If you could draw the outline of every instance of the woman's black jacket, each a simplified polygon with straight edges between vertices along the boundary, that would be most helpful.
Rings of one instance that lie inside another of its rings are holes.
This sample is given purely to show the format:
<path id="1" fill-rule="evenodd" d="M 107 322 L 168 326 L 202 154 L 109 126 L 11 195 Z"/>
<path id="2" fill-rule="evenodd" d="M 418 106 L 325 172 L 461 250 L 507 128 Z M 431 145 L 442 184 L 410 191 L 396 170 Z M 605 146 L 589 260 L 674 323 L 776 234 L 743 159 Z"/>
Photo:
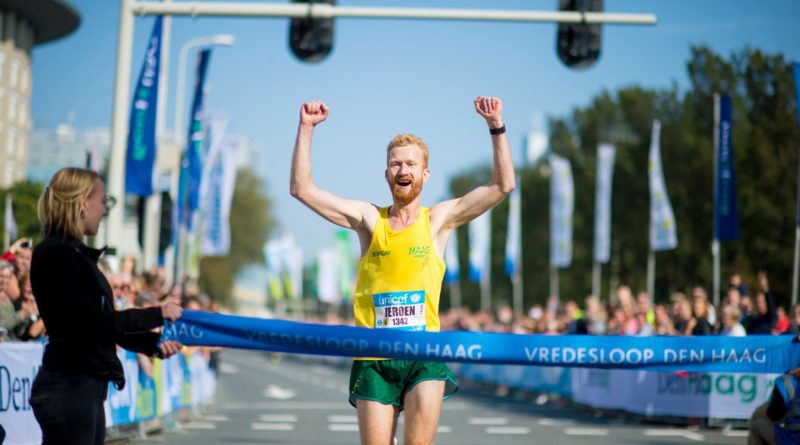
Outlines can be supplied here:
<path id="1" fill-rule="evenodd" d="M 151 355 L 156 354 L 159 335 L 150 331 L 164 323 L 160 307 L 115 311 L 111 286 L 96 264 L 103 251 L 91 248 L 74 238 L 50 234 L 33 251 L 30 276 L 32 290 L 49 337 L 42 360 L 42 367 L 50 371 L 85 374 L 112 382 L 121 389 L 125 383 L 122 366 L 116 354 L 116 344 L 126 349 Z"/>

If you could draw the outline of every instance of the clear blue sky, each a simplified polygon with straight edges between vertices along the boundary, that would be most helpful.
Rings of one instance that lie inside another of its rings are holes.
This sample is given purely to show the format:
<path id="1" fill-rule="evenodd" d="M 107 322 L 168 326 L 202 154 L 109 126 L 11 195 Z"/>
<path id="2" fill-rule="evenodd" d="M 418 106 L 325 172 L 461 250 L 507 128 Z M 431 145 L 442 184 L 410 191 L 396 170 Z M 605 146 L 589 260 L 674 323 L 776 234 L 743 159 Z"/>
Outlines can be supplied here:
<path id="1" fill-rule="evenodd" d="M 521 161 L 521 144 L 530 127 L 533 113 L 556 117 L 588 103 L 597 93 L 631 85 L 658 88 L 687 85 L 686 63 L 691 45 L 706 45 L 725 55 L 749 46 L 800 61 L 800 1 L 789 0 L 757 2 L 746 0 L 606 0 L 606 11 L 654 13 L 660 22 L 655 26 L 605 26 L 601 60 L 588 71 L 572 71 L 561 64 L 555 53 L 555 24 L 452 22 L 338 19 L 333 53 L 322 63 L 311 65 L 298 62 L 288 50 L 288 19 L 174 18 L 169 88 L 168 129 L 172 121 L 178 49 L 189 38 L 220 33 L 234 34 L 236 45 L 213 51 L 209 74 L 209 110 L 227 113 L 230 118 L 229 131 L 246 135 L 262 147 L 255 169 L 265 181 L 281 230 L 291 230 L 309 255 L 314 249 L 332 244 L 333 226 L 300 205 L 288 193 L 289 168 L 300 103 L 317 98 L 325 100 L 332 110 L 329 119 L 317 129 L 313 146 L 314 180 L 321 186 L 345 197 L 386 204 L 391 200 L 383 176 L 386 142 L 398 132 L 413 132 L 424 138 L 430 146 L 432 177 L 423 190 L 423 203 L 429 205 L 447 195 L 447 178 L 463 170 L 491 160 L 491 147 L 485 124 L 470 104 L 477 95 L 493 95 L 504 99 L 504 117 L 517 164 Z M 81 27 L 69 37 L 33 49 L 34 78 L 31 111 L 36 128 L 53 127 L 74 113 L 76 127 L 110 126 L 118 16 L 118 1 L 72 0 L 82 17 Z M 340 5 L 549 10 L 556 8 L 557 0 L 433 1 L 339 1 Z M 137 18 L 132 79 L 137 77 L 153 18 Z"/>

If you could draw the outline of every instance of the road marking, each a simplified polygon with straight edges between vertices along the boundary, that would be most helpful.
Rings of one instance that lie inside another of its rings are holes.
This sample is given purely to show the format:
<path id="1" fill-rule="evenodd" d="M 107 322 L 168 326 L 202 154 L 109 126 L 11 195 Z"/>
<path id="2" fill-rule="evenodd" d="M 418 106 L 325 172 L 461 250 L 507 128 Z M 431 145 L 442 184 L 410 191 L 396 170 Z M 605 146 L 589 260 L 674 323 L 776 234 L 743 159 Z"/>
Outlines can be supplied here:
<path id="1" fill-rule="evenodd" d="M 358 424 L 329 424 L 327 428 L 331 431 L 340 432 L 358 432 Z"/>
<path id="2" fill-rule="evenodd" d="M 453 430 L 452 429 L 450 426 L 445 425 L 441 425 L 437 427 L 437 433 L 449 433 Z"/>
<path id="3" fill-rule="evenodd" d="M 264 431 L 292 431 L 295 429 L 295 425 L 292 423 L 251 423 L 251 429 L 255 430 Z"/>
<path id="4" fill-rule="evenodd" d="M 224 415 L 206 415 L 200 417 L 200 420 L 212 422 L 224 422 L 228 421 L 228 417 Z"/>
<path id="5" fill-rule="evenodd" d="M 295 401 L 272 401 L 256 402 L 231 401 L 221 403 L 222 409 L 229 410 L 266 410 L 270 411 L 279 410 L 285 411 L 296 410 L 316 410 L 320 411 L 335 410 L 347 410 L 352 412 L 353 408 L 350 404 L 345 401 L 338 401 L 334 402 L 326 401 L 311 401 L 307 402 Z M 460 411 L 475 411 L 475 405 L 466 403 L 450 402 L 443 406 L 443 411 L 449 412 Z"/>
<path id="6" fill-rule="evenodd" d="M 353 415 L 329 415 L 327 418 L 329 423 L 357 423 L 357 416 Z"/>
<path id="7" fill-rule="evenodd" d="M 658 437 L 681 437 L 692 440 L 701 441 L 705 438 L 702 434 L 696 433 L 690 431 L 674 429 L 647 429 L 643 432 L 645 436 Z"/>
<path id="8" fill-rule="evenodd" d="M 298 416 L 294 415 L 289 415 L 275 414 L 273 415 L 267 414 L 265 415 L 260 415 L 259 418 L 262 422 L 298 422 Z"/>
<path id="9" fill-rule="evenodd" d="M 237 366 L 227 363 L 223 362 L 219 364 L 219 369 L 221 373 L 226 374 L 237 374 L 239 371 Z"/>
<path id="10" fill-rule="evenodd" d="M 503 417 L 470 417 L 467 422 L 471 425 L 505 425 L 508 423 L 508 419 Z"/>
<path id="11" fill-rule="evenodd" d="M 295 397 L 296 393 L 294 390 L 288 388 L 284 388 L 274 385 L 269 385 L 267 389 L 262 393 L 265 397 L 274 399 L 283 400 L 287 400 Z"/>
<path id="12" fill-rule="evenodd" d="M 189 422 L 180 426 L 183 428 L 188 429 L 216 429 L 217 425 L 212 422 L 202 422 L 197 421 L 193 422 Z"/>
<path id="13" fill-rule="evenodd" d="M 608 429 L 600 428 L 566 428 L 563 433 L 567 435 L 582 436 L 604 436 L 608 435 L 609 431 Z"/>
<path id="14" fill-rule="evenodd" d="M 564 426 L 573 425 L 577 422 L 571 419 L 558 419 L 546 418 L 542 418 L 537 421 L 537 425 L 544 426 Z"/>
<path id="15" fill-rule="evenodd" d="M 518 427 L 496 426 L 487 427 L 485 432 L 488 434 L 508 434 L 525 435 L 530 433 L 530 428 L 526 427 Z"/>
<path id="16" fill-rule="evenodd" d="M 732 430 L 727 430 L 729 431 L 724 431 L 721 433 L 723 436 L 732 437 L 747 437 L 749 434 L 747 430 L 738 431 Z"/>

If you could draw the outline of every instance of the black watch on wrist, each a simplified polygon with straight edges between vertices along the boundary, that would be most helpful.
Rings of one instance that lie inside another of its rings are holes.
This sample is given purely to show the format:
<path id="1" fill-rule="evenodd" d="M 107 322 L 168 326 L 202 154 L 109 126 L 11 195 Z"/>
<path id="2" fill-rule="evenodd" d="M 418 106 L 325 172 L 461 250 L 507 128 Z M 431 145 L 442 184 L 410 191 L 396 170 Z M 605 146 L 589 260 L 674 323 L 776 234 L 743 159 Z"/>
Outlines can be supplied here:
<path id="1" fill-rule="evenodd" d="M 490 128 L 490 130 L 489 131 L 491 135 L 498 135 L 503 134 L 506 132 L 506 128 L 504 124 L 503 126 L 502 126 L 498 128 Z"/>

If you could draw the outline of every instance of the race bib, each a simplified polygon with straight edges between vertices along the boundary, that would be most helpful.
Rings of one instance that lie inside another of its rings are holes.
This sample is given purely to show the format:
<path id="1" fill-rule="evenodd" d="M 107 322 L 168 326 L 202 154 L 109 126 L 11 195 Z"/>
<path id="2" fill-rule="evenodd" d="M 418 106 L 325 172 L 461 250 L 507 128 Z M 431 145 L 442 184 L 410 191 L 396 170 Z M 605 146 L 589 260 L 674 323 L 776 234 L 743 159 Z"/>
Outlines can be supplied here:
<path id="1" fill-rule="evenodd" d="M 398 292 L 390 292 L 373 294 L 373 301 L 376 317 L 375 327 L 411 331 L 426 331 L 425 306 L 425 290 L 418 291 Z"/>

